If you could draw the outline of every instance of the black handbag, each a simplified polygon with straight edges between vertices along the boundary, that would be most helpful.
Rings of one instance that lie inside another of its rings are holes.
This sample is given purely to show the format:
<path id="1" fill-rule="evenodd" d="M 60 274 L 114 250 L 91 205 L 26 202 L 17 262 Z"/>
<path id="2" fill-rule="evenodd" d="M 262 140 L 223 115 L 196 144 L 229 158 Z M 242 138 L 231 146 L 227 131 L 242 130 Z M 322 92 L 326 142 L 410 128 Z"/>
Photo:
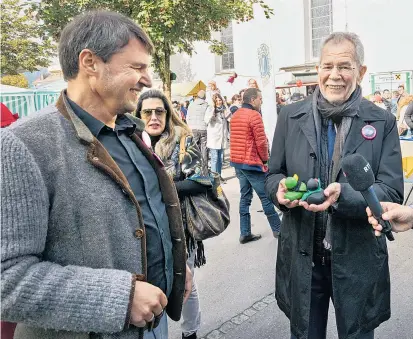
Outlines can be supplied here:
<path id="1" fill-rule="evenodd" d="M 195 241 L 202 241 L 219 235 L 226 229 L 230 222 L 230 216 L 229 212 L 230 206 L 229 202 L 221 186 L 220 179 L 220 175 L 211 171 L 210 175 L 212 182 L 212 187 L 205 193 L 192 196 L 186 197 L 184 203 L 188 231 Z"/>

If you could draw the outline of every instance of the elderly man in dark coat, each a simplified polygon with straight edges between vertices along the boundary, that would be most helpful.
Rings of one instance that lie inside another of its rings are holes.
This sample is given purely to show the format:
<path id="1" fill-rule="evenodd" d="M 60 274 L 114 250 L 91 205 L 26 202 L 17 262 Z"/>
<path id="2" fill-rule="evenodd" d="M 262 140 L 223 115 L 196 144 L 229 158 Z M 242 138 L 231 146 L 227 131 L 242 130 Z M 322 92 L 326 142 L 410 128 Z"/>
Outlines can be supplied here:
<path id="1" fill-rule="evenodd" d="M 403 180 L 400 145 L 394 116 L 362 98 L 360 83 L 366 71 L 363 46 L 357 35 L 350 33 L 332 33 L 322 45 L 318 76 L 319 85 L 312 96 L 303 101 L 287 106 L 281 110 L 274 136 L 268 176 L 266 180 L 266 193 L 284 213 L 278 249 L 276 273 L 276 296 L 279 307 L 290 318 L 292 338 L 307 339 L 325 339 L 330 297 L 334 303 L 339 339 L 374 339 L 374 329 L 390 318 L 390 281 L 386 240 L 384 236 L 376 238 L 366 216 L 366 204 L 361 194 L 350 187 L 341 169 L 341 159 L 349 154 L 358 153 L 364 156 L 372 166 L 376 180 L 373 187 L 380 201 L 403 202 Z M 303 201 L 290 201 L 284 198 L 286 191 L 285 178 L 296 174 L 305 182 L 311 178 L 319 178 L 325 191 L 326 201 L 319 205 L 309 205 Z"/>

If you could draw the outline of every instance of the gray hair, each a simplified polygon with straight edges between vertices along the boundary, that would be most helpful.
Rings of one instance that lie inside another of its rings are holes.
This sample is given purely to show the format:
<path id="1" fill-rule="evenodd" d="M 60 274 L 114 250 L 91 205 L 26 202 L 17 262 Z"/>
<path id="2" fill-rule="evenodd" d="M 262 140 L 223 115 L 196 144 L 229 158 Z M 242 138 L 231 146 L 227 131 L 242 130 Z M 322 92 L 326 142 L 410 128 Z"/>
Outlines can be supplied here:
<path id="1" fill-rule="evenodd" d="M 344 32 L 335 32 L 331 34 L 323 41 L 320 52 L 320 62 L 321 60 L 322 52 L 325 46 L 329 43 L 339 44 L 346 40 L 350 42 L 354 45 L 356 62 L 358 66 L 362 66 L 364 63 L 364 47 L 358 35 L 354 33 Z"/>
<path id="2" fill-rule="evenodd" d="M 252 99 L 257 98 L 259 93 L 261 93 L 261 91 L 259 89 L 255 88 L 249 88 L 245 90 L 243 97 L 243 103 L 251 104 Z"/>
<path id="3" fill-rule="evenodd" d="M 143 29 L 133 21 L 125 16 L 117 13 L 105 11 L 92 11 L 76 16 L 62 31 L 59 43 L 59 59 L 63 74 L 65 80 L 73 79 L 77 77 L 79 70 L 78 58 L 82 50 L 89 49 L 97 56 L 101 58 L 105 63 L 109 61 L 112 56 L 120 51 L 125 46 L 129 43 L 130 39 L 136 38 L 142 43 L 150 55 L 154 52 L 154 47 L 149 37 Z"/>

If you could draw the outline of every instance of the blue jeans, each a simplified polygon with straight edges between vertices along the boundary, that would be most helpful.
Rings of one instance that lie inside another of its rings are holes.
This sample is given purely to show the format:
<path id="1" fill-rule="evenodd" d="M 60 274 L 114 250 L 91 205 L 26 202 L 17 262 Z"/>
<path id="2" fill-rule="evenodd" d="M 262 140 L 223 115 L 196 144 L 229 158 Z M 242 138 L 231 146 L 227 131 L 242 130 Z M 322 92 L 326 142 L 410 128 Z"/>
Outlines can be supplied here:
<path id="1" fill-rule="evenodd" d="M 168 328 L 167 317 L 166 312 L 161 319 L 159 325 L 154 329 L 150 332 L 146 331 L 144 333 L 144 339 L 168 339 Z"/>
<path id="2" fill-rule="evenodd" d="M 241 236 L 246 236 L 251 234 L 251 218 L 249 209 L 253 198 L 253 189 L 260 199 L 265 214 L 273 231 L 279 232 L 280 228 L 281 222 L 272 202 L 267 197 L 265 193 L 265 173 L 256 171 L 235 169 L 238 180 L 239 178 L 241 195 L 239 208 L 240 218 L 240 226 Z"/>
<path id="3" fill-rule="evenodd" d="M 210 149 L 211 163 L 211 171 L 214 172 L 221 174 L 223 159 L 223 149 Z"/>

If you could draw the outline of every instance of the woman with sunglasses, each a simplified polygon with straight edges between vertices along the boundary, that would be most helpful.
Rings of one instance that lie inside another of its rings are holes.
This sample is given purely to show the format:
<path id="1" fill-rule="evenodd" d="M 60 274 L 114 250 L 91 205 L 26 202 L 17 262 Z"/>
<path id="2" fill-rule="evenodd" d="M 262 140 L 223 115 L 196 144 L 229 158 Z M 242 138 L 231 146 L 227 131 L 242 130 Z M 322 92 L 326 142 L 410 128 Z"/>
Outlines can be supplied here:
<path id="1" fill-rule="evenodd" d="M 169 175 L 174 182 L 181 202 L 188 196 L 204 193 L 212 186 L 194 181 L 194 177 L 205 178 L 201 172 L 202 164 L 202 158 L 197 147 L 192 141 L 192 133 L 188 126 L 182 122 L 174 112 L 170 102 L 163 93 L 157 90 L 150 90 L 141 94 L 137 107 L 137 117 L 145 121 L 145 131 L 149 134 L 151 146 L 157 156 L 162 160 Z M 196 339 L 201 323 L 199 301 L 194 275 L 194 268 L 206 264 L 202 242 L 196 242 L 188 233 L 184 209 L 182 209 L 183 222 L 185 228 L 186 242 L 189 255 L 187 263 L 193 275 L 193 281 L 191 294 L 183 307 L 182 313 L 183 321 L 181 325 L 182 331 L 182 338 Z M 183 144 L 185 149 L 181 150 Z"/>
<path id="2" fill-rule="evenodd" d="M 222 168 L 224 151 L 228 146 L 229 142 L 228 123 L 231 113 L 225 103 L 221 95 L 217 93 L 212 96 L 213 106 L 209 106 L 205 115 L 204 120 L 207 125 L 207 146 L 210 150 L 211 160 L 211 171 L 217 173 L 221 176 L 221 172 Z M 222 178 L 222 176 L 220 181 L 225 182 Z"/>

